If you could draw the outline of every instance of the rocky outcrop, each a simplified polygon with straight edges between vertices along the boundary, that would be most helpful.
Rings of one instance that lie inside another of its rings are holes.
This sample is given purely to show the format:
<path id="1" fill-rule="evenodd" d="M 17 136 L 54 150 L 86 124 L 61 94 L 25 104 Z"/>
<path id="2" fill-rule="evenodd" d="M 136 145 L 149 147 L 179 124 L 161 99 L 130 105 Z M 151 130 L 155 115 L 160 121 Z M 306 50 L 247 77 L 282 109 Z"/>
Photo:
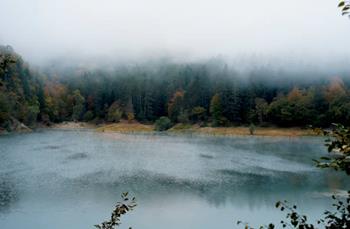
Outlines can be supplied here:
<path id="1" fill-rule="evenodd" d="M 31 129 L 22 123 L 18 123 L 18 125 L 16 125 L 14 131 L 19 132 L 29 132 L 33 130 Z"/>
<path id="2" fill-rule="evenodd" d="M 3 128 L 0 129 L 0 133 L 5 134 L 9 132 L 29 132 L 33 130 L 21 122 L 16 119 L 12 117 L 9 120 L 8 124 L 6 128 L 7 129 Z"/>

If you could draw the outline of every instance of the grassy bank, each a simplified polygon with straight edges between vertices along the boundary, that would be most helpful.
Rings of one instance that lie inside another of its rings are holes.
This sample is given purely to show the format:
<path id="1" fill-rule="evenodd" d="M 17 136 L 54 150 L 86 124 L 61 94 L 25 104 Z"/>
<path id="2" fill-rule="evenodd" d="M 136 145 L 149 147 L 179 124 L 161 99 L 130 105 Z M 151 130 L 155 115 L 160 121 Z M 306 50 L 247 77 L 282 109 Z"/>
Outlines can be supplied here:
<path id="1" fill-rule="evenodd" d="M 247 135 L 251 135 L 248 127 L 201 127 L 194 125 L 187 125 L 179 124 L 167 131 L 177 133 L 193 133 L 209 135 L 222 135 L 226 136 L 243 135 L 243 136 Z M 312 136 L 316 135 L 312 130 L 297 128 L 289 128 L 267 127 L 256 127 L 253 135 L 260 136 Z"/>
<path id="2" fill-rule="evenodd" d="M 166 132 L 172 133 L 176 133 L 180 134 L 184 133 L 201 134 L 205 135 L 222 136 L 248 135 L 250 136 L 249 127 L 200 127 L 198 125 L 178 124 L 173 127 Z M 253 135 L 260 136 L 291 136 L 289 137 L 298 136 L 312 136 L 316 134 L 313 131 L 299 128 L 288 128 L 266 127 L 256 127 Z M 103 125 L 97 128 L 96 131 L 107 132 L 119 132 L 123 133 L 144 132 L 150 132 L 154 131 L 154 125 L 146 125 L 139 123 L 134 123 L 120 122 L 122 123 L 109 124 Z"/>
<path id="3" fill-rule="evenodd" d="M 76 129 L 87 128 L 94 129 L 99 132 L 113 132 L 126 133 L 149 132 L 154 132 L 154 125 L 150 125 L 142 124 L 137 122 L 131 123 L 125 121 L 121 121 L 123 122 L 117 123 L 96 125 L 88 123 L 80 122 L 65 122 L 53 125 L 51 128 L 60 129 Z M 224 136 L 233 136 L 237 135 L 242 136 L 246 136 L 250 135 L 249 127 L 201 127 L 198 125 L 178 124 L 173 127 L 166 132 L 177 134 L 189 134 L 187 133 L 203 135 Z M 256 127 L 254 133 L 255 136 L 285 136 L 289 137 L 298 136 L 312 136 L 316 135 L 313 131 L 308 129 L 294 128 L 265 127 Z"/>
<path id="4" fill-rule="evenodd" d="M 119 132 L 123 133 L 140 132 L 151 132 L 154 130 L 154 126 L 152 125 L 147 125 L 139 123 L 133 123 L 123 122 L 119 122 L 121 123 L 106 124 L 99 127 L 95 130 L 102 132 Z"/>

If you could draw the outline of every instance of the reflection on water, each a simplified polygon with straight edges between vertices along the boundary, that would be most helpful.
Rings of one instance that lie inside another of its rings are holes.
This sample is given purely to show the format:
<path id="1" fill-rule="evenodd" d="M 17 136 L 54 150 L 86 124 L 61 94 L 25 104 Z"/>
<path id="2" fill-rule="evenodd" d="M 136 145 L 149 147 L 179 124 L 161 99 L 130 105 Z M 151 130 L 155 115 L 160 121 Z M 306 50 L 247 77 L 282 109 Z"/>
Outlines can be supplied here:
<path id="1" fill-rule="evenodd" d="M 327 194 L 336 190 L 343 190 L 348 188 L 346 177 L 330 171 L 322 171 L 314 167 L 312 160 L 325 154 L 322 139 L 316 138 L 218 137 L 174 136 L 162 135 L 129 135 L 105 133 L 95 133 L 91 131 L 65 131 L 45 130 L 40 132 L 5 136 L 0 138 L 0 220 L 1 228 L 89 228 L 108 217 L 121 192 L 128 191 L 137 197 L 139 205 L 136 210 L 124 218 L 125 228 L 130 225 L 134 228 L 219 228 L 232 228 L 236 226 L 234 222 L 239 219 L 259 224 L 272 220 L 278 221 L 280 214 L 273 206 L 275 201 L 286 199 L 297 204 L 314 218 L 330 205 Z"/>
<path id="2" fill-rule="evenodd" d="M 15 184 L 12 181 L 9 174 L 1 174 L 0 181 L 0 214 L 8 212 L 10 210 L 13 203 L 16 202 L 18 196 L 17 196 L 15 188 Z"/>

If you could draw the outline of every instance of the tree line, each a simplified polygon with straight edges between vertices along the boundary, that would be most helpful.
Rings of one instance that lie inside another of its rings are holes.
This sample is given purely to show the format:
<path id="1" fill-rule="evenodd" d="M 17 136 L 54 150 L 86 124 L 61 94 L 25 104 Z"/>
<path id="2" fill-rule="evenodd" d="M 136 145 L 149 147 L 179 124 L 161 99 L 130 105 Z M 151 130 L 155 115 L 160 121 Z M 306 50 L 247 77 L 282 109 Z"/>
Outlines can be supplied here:
<path id="1" fill-rule="evenodd" d="M 39 71 L 32 70 L 10 46 L 0 46 L 0 127 L 9 128 L 14 118 L 27 125 L 32 126 L 39 122 L 47 124 L 65 121 L 83 121 L 99 123 L 108 122 L 118 122 L 123 119 L 151 124 L 162 117 L 168 117 L 173 124 L 180 123 L 219 126 L 243 125 L 252 123 L 263 126 L 274 125 L 287 127 L 312 125 L 319 126 L 328 126 L 332 123 L 350 124 L 350 100 L 349 79 L 337 77 L 319 77 L 317 72 L 303 71 L 293 73 L 277 71 L 266 68 L 255 69 L 244 75 L 229 66 L 223 61 L 214 59 L 206 62 L 178 63 L 167 62 L 127 65 L 119 65 L 111 69 L 66 68 L 62 70 L 51 69 Z"/>

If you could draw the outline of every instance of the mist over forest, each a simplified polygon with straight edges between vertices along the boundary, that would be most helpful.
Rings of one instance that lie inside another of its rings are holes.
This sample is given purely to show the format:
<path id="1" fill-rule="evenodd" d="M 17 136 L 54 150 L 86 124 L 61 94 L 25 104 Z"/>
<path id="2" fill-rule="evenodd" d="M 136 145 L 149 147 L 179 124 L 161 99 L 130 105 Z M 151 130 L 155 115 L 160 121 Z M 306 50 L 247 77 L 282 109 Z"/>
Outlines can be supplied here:
<path id="1" fill-rule="evenodd" d="M 350 0 L 296 0 L 290 1 L 268 0 L 32 0 L 0 0 L 0 228 L 55 229 L 69 228 L 80 229 L 90 228 L 113 229 L 121 227 L 150 229 L 275 228 L 324 228 L 329 229 L 350 228 L 350 170 Z"/>
<path id="2" fill-rule="evenodd" d="M 259 65 L 267 61 L 263 59 L 283 59 L 321 66 L 327 64 L 343 62 L 348 65 L 349 55 L 348 37 L 350 33 L 348 21 L 343 17 L 339 17 L 340 13 L 334 1 L 324 0 L 296 0 L 291 4 L 282 4 L 279 0 L 257 1 L 223 0 L 213 1 L 193 0 L 189 1 L 185 0 L 172 1 L 168 0 L 131 1 L 109 0 L 100 1 L 94 0 L 63 0 L 59 1 L 33 0 L 2 0 L 0 4 L 1 13 L 0 28 L 0 44 L 10 45 L 32 65 L 41 65 L 53 59 L 114 59 L 121 61 L 128 59 L 144 59 L 164 57 L 173 57 L 180 60 L 207 59 L 220 55 L 230 58 L 245 56 L 256 56 Z"/>
<path id="3" fill-rule="evenodd" d="M 286 5 L 274 0 L 263 2 L 221 1 L 168 1 L 152 0 L 147 2 L 129 1 L 52 1 L 34 0 L 29 2 L 18 0 L 3 0 L 1 4 L 0 36 L 2 68 L 1 75 L 1 128 L 10 129 L 15 120 L 30 126 L 40 123 L 47 125 L 64 121 L 84 121 L 98 124 L 123 121 L 153 123 L 162 117 L 167 117 L 172 124 L 197 124 L 201 126 L 234 126 L 238 125 L 285 126 L 305 127 L 309 125 L 328 126 L 333 122 L 350 123 L 349 99 L 350 53 L 347 37 L 350 33 L 348 22 L 341 17 L 336 17 L 340 11 L 329 1 L 306 1 L 298 0 Z"/>
<path id="4" fill-rule="evenodd" d="M 301 65 L 297 68 L 274 67 L 273 64 L 259 65 L 244 69 L 229 63 L 222 57 L 185 62 L 173 60 L 169 58 L 146 60 L 142 62 L 135 62 L 101 65 L 97 64 L 93 65 L 74 64 L 66 65 L 64 61 L 54 63 L 45 67 L 33 69 L 9 46 L 1 46 L 3 66 L 1 74 L 1 127 L 10 130 L 16 119 L 32 127 L 38 122 L 47 124 L 65 121 L 85 121 L 97 124 L 119 122 L 124 119 L 133 122 L 152 123 L 163 117 L 167 117 L 172 124 L 197 124 L 201 126 L 229 126 L 246 125 L 304 127 L 311 125 L 318 126 L 328 126 L 334 122 L 348 124 L 350 120 L 350 112 L 349 73 L 340 69 L 336 70 L 337 75 L 331 75 L 330 71 Z"/>

